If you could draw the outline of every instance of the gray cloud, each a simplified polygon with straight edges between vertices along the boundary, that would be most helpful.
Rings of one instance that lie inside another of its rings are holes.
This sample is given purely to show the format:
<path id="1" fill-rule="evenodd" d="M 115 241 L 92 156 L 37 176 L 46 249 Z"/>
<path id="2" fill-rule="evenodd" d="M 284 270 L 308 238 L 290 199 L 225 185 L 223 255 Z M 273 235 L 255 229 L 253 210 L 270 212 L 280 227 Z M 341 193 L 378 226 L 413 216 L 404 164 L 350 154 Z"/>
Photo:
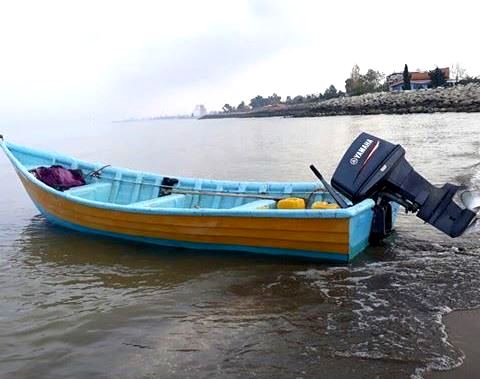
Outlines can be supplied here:
<path id="1" fill-rule="evenodd" d="M 128 62 L 124 62 L 111 79 L 111 92 L 120 104 L 129 104 L 129 108 L 136 107 L 154 97 L 165 97 L 171 95 L 172 91 L 180 92 L 194 87 L 221 82 L 276 54 L 280 50 L 293 46 L 296 39 L 295 32 L 286 27 L 279 28 L 270 21 L 257 15 L 257 21 L 253 27 L 246 25 L 245 29 L 233 28 L 211 30 L 201 34 L 185 39 L 148 46 L 129 57 Z M 261 15 L 266 15 L 263 9 Z"/>
<path id="2" fill-rule="evenodd" d="M 276 92 L 284 96 L 322 91 L 332 83 L 341 89 L 353 64 L 358 63 L 363 70 L 373 68 L 387 73 L 402 68 L 404 63 L 423 69 L 460 62 L 471 75 L 479 75 L 480 56 L 475 48 L 477 6 L 474 2 L 459 0 L 457 7 L 465 10 L 460 18 L 450 17 L 447 23 L 438 23 L 444 16 L 444 9 L 432 0 L 424 3 L 408 0 L 406 6 L 415 7 L 417 14 L 430 14 L 420 23 L 415 23 L 409 28 L 391 27 L 391 16 L 397 10 L 378 1 L 356 2 L 281 1 L 255 0 L 244 2 L 227 2 L 218 0 L 162 2 L 116 2 L 112 0 L 97 2 L 87 0 L 78 4 L 28 1 L 31 12 L 25 13 L 26 4 L 22 2 L 8 2 L 0 14 L 0 44 L 3 50 L 0 65 L 0 112 L 3 118 L 34 117 L 62 114 L 68 117 L 92 117 L 115 118 L 163 113 L 189 112 L 197 101 L 218 109 L 225 102 L 237 103 L 259 94 L 266 95 Z M 428 48 L 418 42 L 420 37 L 438 34 L 447 24 L 451 33 L 442 33 L 442 38 L 429 38 Z M 406 42 L 409 48 L 399 52 Z"/>

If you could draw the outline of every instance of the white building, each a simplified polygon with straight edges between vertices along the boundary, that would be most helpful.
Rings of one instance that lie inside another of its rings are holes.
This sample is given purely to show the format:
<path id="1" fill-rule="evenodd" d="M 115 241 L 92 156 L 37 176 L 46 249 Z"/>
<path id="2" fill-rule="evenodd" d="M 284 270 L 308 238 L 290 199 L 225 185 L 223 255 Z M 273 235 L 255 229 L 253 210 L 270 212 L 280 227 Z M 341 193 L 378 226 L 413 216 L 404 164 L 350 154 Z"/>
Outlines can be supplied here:
<path id="1" fill-rule="evenodd" d="M 203 104 L 198 104 L 200 105 L 196 105 L 194 110 L 192 114 L 193 117 L 199 118 L 203 116 L 208 112 Z"/>

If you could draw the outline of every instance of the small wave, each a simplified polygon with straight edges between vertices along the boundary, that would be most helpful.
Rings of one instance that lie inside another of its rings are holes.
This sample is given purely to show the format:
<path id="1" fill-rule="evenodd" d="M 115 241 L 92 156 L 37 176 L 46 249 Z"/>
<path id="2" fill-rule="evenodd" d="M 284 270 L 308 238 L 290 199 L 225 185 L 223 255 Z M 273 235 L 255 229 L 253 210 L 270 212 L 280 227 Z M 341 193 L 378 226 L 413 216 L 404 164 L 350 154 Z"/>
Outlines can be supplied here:
<path id="1" fill-rule="evenodd" d="M 479 307 L 480 295 L 476 289 L 480 286 L 478 274 L 480 264 L 478 260 L 479 248 L 476 239 L 465 239 L 455 244 L 441 238 L 433 243 L 415 239 L 395 241 L 391 247 L 397 253 L 387 261 L 364 262 L 348 266 L 298 271 L 294 274 L 323 294 L 327 295 L 334 307 L 327 317 L 329 338 L 335 339 L 335 356 L 411 362 L 418 362 L 418 369 L 411 377 L 420 378 L 426 370 L 450 370 L 462 364 L 464 357 L 463 353 L 449 342 L 442 318 L 454 309 Z"/>

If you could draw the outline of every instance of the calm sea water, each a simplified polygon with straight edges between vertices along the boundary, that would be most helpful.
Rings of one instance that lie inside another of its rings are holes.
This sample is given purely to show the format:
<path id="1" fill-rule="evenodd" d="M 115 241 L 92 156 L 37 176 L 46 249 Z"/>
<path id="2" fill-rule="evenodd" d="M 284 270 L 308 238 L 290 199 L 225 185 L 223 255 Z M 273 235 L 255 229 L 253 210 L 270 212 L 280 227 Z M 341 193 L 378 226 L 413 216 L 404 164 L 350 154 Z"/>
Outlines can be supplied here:
<path id="1" fill-rule="evenodd" d="M 0 378 L 212 378 L 278 377 L 301 378 L 376 377 L 405 378 L 421 375 L 426 368 L 448 369 L 461 363 L 462 353 L 448 343 L 441 317 L 452 309 L 480 307 L 480 234 L 474 233 L 453 241 L 411 216 L 401 215 L 396 232 L 380 246 L 370 247 L 363 256 L 350 265 L 335 266 L 233 254 L 221 254 L 148 246 L 85 235 L 53 226 L 38 215 L 3 155 L 0 162 Z M 81 158 L 166 174 L 215 178 L 255 180 L 313 180 L 307 165 L 314 162 L 329 178 L 348 145 L 363 130 L 404 145 L 408 159 L 423 176 L 438 184 L 449 181 L 480 187 L 480 116 L 476 114 L 436 114 L 422 115 L 288 119 L 218 120 L 176 120 L 117 124 L 92 122 L 60 125 L 5 126 L 2 131 L 8 139 L 31 146 L 64 152 Z"/>

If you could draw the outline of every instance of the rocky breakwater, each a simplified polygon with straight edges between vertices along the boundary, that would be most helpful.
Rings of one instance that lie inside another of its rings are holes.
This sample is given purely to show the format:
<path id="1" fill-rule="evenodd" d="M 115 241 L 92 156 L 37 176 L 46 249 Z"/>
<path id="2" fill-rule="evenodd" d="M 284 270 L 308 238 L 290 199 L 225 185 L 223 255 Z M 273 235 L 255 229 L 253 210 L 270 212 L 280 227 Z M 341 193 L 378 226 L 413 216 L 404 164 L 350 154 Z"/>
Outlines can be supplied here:
<path id="1" fill-rule="evenodd" d="M 480 84 L 471 83 L 466 85 L 458 85 L 454 87 L 429 89 L 414 91 L 390 92 L 371 93 L 358 96 L 336 98 L 324 101 L 298 104 L 280 104 L 244 112 L 231 112 L 205 116 L 204 118 L 234 118 L 283 116 L 288 117 L 305 117 L 347 115 L 393 114 L 416 113 L 455 112 L 480 112 Z"/>

